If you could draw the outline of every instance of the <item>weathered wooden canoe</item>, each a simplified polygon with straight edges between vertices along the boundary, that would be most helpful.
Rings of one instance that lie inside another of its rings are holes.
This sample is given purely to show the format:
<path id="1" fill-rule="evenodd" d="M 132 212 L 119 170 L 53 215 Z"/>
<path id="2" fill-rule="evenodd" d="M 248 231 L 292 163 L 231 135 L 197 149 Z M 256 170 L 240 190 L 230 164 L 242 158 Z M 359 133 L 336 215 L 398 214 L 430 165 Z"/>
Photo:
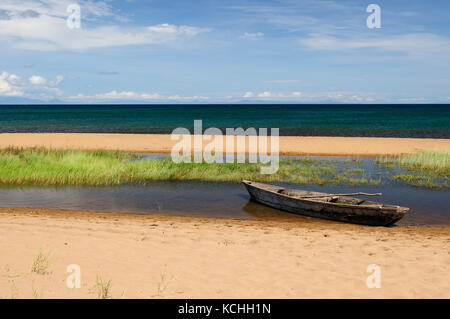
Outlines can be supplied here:
<path id="1" fill-rule="evenodd" d="M 409 208 L 392 205 L 388 205 L 346 196 L 334 196 L 331 194 L 301 190 L 290 189 L 278 186 L 248 181 L 242 181 L 249 193 L 252 200 L 274 208 L 307 216 L 352 223 L 379 226 L 388 226 L 393 224 L 402 218 L 409 209 Z"/>

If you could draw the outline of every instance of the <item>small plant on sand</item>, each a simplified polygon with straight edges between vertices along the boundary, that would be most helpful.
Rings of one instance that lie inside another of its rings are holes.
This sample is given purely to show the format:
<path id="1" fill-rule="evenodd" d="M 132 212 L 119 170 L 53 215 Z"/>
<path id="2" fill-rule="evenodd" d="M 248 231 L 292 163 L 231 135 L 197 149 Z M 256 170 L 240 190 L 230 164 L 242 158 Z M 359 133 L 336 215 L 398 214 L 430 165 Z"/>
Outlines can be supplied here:
<path id="1" fill-rule="evenodd" d="M 43 293 L 41 290 L 40 294 L 33 286 L 32 288 L 32 292 L 34 300 L 35 299 L 42 299 L 43 297 Z"/>
<path id="2" fill-rule="evenodd" d="M 11 289 L 11 299 L 17 299 L 19 291 L 15 283 L 15 281 L 13 278 L 11 281 L 10 279 Z"/>
<path id="3" fill-rule="evenodd" d="M 98 297 L 101 299 L 112 299 L 111 292 L 112 285 L 112 281 L 110 280 L 105 281 L 100 277 L 97 275 L 96 281 L 96 285 L 95 286 L 97 290 Z"/>
<path id="4" fill-rule="evenodd" d="M 49 269 L 51 264 L 51 258 L 50 253 L 46 254 L 43 253 L 42 249 L 40 249 L 38 254 L 35 259 L 32 265 L 31 272 L 32 272 L 43 275 L 48 274 L 52 273 Z"/>
<path id="5" fill-rule="evenodd" d="M 172 282 L 176 279 L 175 278 L 174 276 L 170 276 L 168 279 L 165 274 L 161 274 L 160 276 L 160 280 L 157 285 L 157 290 L 158 296 L 161 296 L 167 289 L 171 282 Z"/>

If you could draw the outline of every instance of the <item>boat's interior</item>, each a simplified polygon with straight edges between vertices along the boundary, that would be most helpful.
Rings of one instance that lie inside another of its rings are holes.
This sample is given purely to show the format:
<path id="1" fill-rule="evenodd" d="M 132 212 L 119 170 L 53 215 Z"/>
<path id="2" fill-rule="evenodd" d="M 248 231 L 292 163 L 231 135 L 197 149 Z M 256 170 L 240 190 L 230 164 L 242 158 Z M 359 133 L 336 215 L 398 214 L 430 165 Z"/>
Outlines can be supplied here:
<path id="1" fill-rule="evenodd" d="M 320 201 L 332 203 L 346 204 L 355 205 L 362 205 L 366 206 L 373 205 L 379 206 L 383 204 L 381 204 L 374 202 L 368 201 L 361 199 L 352 197 L 340 196 L 331 196 L 333 195 L 325 196 L 328 194 L 323 193 L 307 191 L 296 190 L 292 189 L 283 189 L 278 189 L 277 193 L 286 195 L 291 197 L 300 198 L 305 198 L 316 201 Z"/>
<path id="2" fill-rule="evenodd" d="M 393 209 L 397 210 L 400 208 L 406 211 L 410 209 L 405 208 L 395 205 L 391 205 L 379 203 L 358 198 L 346 196 L 338 196 L 331 194 L 302 190 L 291 189 L 285 188 L 281 188 L 280 186 L 270 185 L 247 181 L 243 182 L 247 184 L 255 187 L 259 187 L 268 191 L 277 193 L 285 195 L 291 197 L 301 199 L 306 199 L 314 201 L 318 201 L 330 203 L 349 205 L 355 205 L 367 207 L 370 206 L 374 206 L 377 208 L 389 209 Z"/>

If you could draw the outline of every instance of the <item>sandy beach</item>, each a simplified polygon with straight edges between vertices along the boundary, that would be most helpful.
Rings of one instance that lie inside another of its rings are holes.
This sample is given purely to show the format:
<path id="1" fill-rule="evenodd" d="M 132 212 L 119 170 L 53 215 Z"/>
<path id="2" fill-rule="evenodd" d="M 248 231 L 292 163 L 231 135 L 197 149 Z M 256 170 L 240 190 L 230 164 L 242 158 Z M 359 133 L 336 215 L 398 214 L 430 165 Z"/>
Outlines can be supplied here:
<path id="1" fill-rule="evenodd" d="M 17 208 L 13 209 L 0 209 L 0 298 L 98 298 L 97 276 L 112 283 L 110 294 L 115 298 L 450 298 L 450 283 L 448 275 L 450 271 L 450 233 L 448 227 L 432 226 L 379 228 L 315 220 L 307 223 L 294 223 L 281 220 L 241 220 L 156 216 L 149 216 Z M 66 287 L 67 267 L 70 263 L 81 266 L 81 288 L 70 289 Z M 50 256 L 51 262 L 46 274 L 31 273 L 31 267 L 40 249 Z M 379 265 L 381 272 L 381 288 L 368 288 L 365 281 L 370 274 L 366 271 L 369 264 Z"/>
<path id="2" fill-rule="evenodd" d="M 432 226 L 370 227 L 305 218 L 299 221 L 271 217 L 247 220 L 99 213 L 45 209 L 0 208 L 0 298 L 99 298 L 97 281 L 111 282 L 110 297 L 115 298 L 450 298 L 450 227 Z M 280 155 L 335 155 L 358 156 L 397 155 L 427 150 L 450 151 L 450 139 L 310 137 L 280 137 Z M 101 149 L 148 153 L 169 153 L 175 142 L 170 140 L 170 135 L 111 134 L 18 134 L 0 134 L 0 148 L 13 147 L 26 148 L 37 147 L 92 150 Z M 66 284 L 68 265 L 79 264 L 81 271 L 81 289 L 69 289 Z M 369 275 L 366 268 L 373 264 L 379 266 L 381 273 L 381 288 L 368 288 L 366 282 Z M 32 272 L 32 266 L 40 251 L 49 256 L 50 263 L 43 274 Z"/>
<path id="3" fill-rule="evenodd" d="M 450 139 L 404 138 L 349 137 L 317 137 L 281 136 L 279 142 L 279 155 L 306 155 L 329 156 L 369 156 L 410 154 L 422 151 L 450 151 Z M 88 133 L 1 133 L 0 138 L 0 148 L 13 147 L 23 148 L 42 147 L 57 149 L 71 149 L 94 150 L 99 149 L 146 153 L 159 153 L 166 154 L 171 152 L 172 148 L 178 141 L 171 140 L 171 135 L 153 134 L 110 134 Z M 205 139 L 203 143 L 203 147 L 210 142 Z M 224 148 L 226 148 L 226 142 L 224 137 Z"/>

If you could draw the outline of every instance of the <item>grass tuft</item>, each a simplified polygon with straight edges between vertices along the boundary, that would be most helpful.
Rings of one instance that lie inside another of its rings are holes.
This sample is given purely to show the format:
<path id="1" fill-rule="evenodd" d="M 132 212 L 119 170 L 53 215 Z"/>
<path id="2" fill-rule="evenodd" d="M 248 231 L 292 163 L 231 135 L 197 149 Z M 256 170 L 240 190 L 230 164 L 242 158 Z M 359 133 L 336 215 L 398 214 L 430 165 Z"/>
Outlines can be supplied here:
<path id="1" fill-rule="evenodd" d="M 160 280 L 157 285 L 157 290 L 158 296 L 162 296 L 163 293 L 167 290 L 169 286 L 175 279 L 175 277 L 174 276 L 170 276 L 168 279 L 165 274 L 161 274 L 160 276 Z"/>
<path id="2" fill-rule="evenodd" d="M 32 272 L 43 275 L 48 274 L 52 273 L 49 269 L 52 263 L 50 253 L 49 253 L 45 255 L 42 250 L 43 249 L 40 249 L 38 254 L 35 259 L 32 265 L 31 272 Z"/>
<path id="3" fill-rule="evenodd" d="M 422 152 L 414 154 L 408 155 L 396 158 L 390 158 L 386 157 L 377 159 L 376 163 L 381 164 L 388 168 L 392 168 L 397 167 L 416 174 L 397 174 L 393 176 L 394 179 L 414 186 L 432 188 L 448 188 L 449 186 L 448 180 L 450 179 L 450 152 Z"/>
<path id="4" fill-rule="evenodd" d="M 99 298 L 102 299 L 112 299 L 111 292 L 112 285 L 112 281 L 110 280 L 105 281 L 99 276 L 97 276 L 96 279 L 96 283 L 95 287 L 97 288 L 97 293 Z"/>

